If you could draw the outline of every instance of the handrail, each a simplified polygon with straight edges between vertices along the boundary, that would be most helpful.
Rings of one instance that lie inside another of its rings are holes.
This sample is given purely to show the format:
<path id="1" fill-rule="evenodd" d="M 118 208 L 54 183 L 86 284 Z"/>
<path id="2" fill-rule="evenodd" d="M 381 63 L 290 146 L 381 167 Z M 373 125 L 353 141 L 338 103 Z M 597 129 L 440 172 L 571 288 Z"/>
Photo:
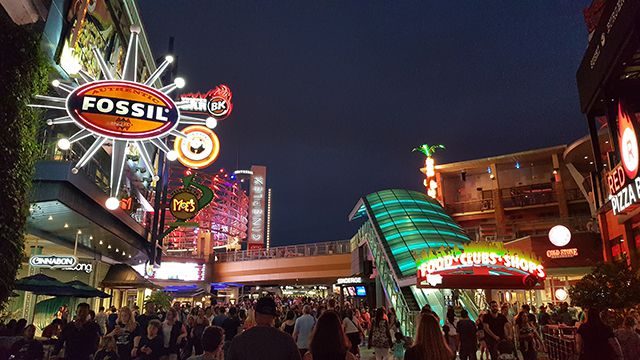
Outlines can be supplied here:
<path id="1" fill-rule="evenodd" d="M 217 253 L 215 256 L 217 262 L 231 262 L 279 258 L 285 258 L 328 255 L 345 254 L 351 253 L 351 240 L 340 240 L 327 242 L 273 247 L 266 249 L 256 249 L 237 251 L 232 251 L 224 253 Z"/>

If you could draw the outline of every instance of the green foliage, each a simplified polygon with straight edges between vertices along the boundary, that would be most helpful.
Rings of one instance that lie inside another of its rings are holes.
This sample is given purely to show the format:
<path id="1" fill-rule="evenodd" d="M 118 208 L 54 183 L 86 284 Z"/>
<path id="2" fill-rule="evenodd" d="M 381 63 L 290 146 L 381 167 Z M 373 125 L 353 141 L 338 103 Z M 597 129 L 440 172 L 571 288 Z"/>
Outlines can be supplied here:
<path id="1" fill-rule="evenodd" d="M 597 265 L 591 273 L 585 276 L 574 286 L 569 289 L 569 293 L 572 301 L 575 305 L 588 308 L 594 307 L 600 309 L 623 309 L 640 303 L 640 277 L 626 266 L 626 262 L 621 263 L 610 263 Z"/>
<path id="2" fill-rule="evenodd" d="M 162 291 L 158 290 L 153 292 L 148 296 L 146 297 L 145 302 L 150 302 L 154 304 L 158 310 L 167 310 L 171 305 L 173 298 L 172 296 Z"/>
<path id="3" fill-rule="evenodd" d="M 0 196 L 0 308 L 6 303 L 14 285 L 14 281 L 22 259 L 25 228 L 29 209 L 29 194 L 35 162 L 40 153 L 37 135 L 43 121 L 40 112 L 27 107 L 35 94 L 45 94 L 47 90 L 49 68 L 48 63 L 39 46 L 39 35 L 29 27 L 19 27 L 4 18 L 0 18 L 0 44 L 2 44 L 2 55 L 0 55 L 0 128 L 2 132 L 0 136 L 0 181 L 2 185 Z"/>
<path id="4" fill-rule="evenodd" d="M 412 152 L 416 151 L 421 153 L 428 157 L 430 157 L 439 149 L 445 149 L 445 146 L 441 144 L 432 145 L 430 146 L 427 144 L 423 144 L 418 147 L 413 149 Z"/>

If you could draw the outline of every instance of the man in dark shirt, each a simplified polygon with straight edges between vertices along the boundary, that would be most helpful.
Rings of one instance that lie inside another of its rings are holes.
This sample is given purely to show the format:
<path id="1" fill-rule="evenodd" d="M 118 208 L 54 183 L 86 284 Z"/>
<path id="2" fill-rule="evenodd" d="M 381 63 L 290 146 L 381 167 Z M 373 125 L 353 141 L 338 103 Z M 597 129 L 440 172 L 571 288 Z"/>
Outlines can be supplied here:
<path id="1" fill-rule="evenodd" d="M 255 316 L 256 326 L 249 329 L 234 338 L 230 347 L 228 360 L 270 360 L 274 359 L 281 360 L 300 360 L 300 354 L 298 348 L 291 335 L 283 332 L 273 327 L 273 323 L 277 314 L 275 301 L 270 297 L 263 297 L 258 300 L 255 306 Z"/>
<path id="2" fill-rule="evenodd" d="M 151 303 L 152 302 L 147 302 L 145 305 L 145 310 L 143 314 L 136 316 L 136 320 L 140 326 L 140 328 L 143 332 L 146 331 L 148 325 L 150 320 L 157 319 L 159 319 L 156 313 L 155 304 Z"/>
<path id="3" fill-rule="evenodd" d="M 504 315 L 500 314 L 500 309 L 496 301 L 490 301 L 490 313 L 483 316 L 483 324 L 485 336 L 485 340 L 492 360 L 497 360 L 498 358 L 497 345 L 499 341 L 506 338 L 505 333 L 505 325 L 508 324 L 508 320 Z"/>
<path id="4" fill-rule="evenodd" d="M 117 310 L 115 306 L 110 307 L 110 314 L 108 315 L 107 324 L 107 333 L 110 333 L 115 327 L 118 315 Z"/>
<path id="5" fill-rule="evenodd" d="M 229 317 L 224 320 L 222 327 L 224 330 L 225 337 L 224 338 L 224 346 L 225 358 L 229 358 L 229 348 L 233 339 L 237 334 L 238 330 L 241 325 L 241 322 L 237 314 L 237 308 L 231 307 L 229 310 Z"/>
<path id="6" fill-rule="evenodd" d="M 543 305 L 541 305 L 539 309 L 538 320 L 538 324 L 539 322 L 540 326 L 545 326 L 550 324 L 551 318 L 550 314 L 547 313 L 547 308 Z"/>
<path id="7" fill-rule="evenodd" d="M 476 360 L 477 342 L 476 334 L 477 332 L 477 326 L 469 317 L 467 310 L 463 309 L 461 312 L 461 319 L 457 323 L 457 330 L 460 340 L 460 344 L 459 355 L 461 360 Z"/>
<path id="8" fill-rule="evenodd" d="M 63 345 L 65 346 L 65 358 L 77 360 L 86 360 L 91 358 L 97 349 L 100 336 L 100 327 L 94 322 L 89 320 L 89 304 L 85 303 L 80 303 L 77 307 L 77 316 L 76 320 L 65 325 L 61 333 L 60 338 L 52 354 L 57 355 L 60 351 Z"/>

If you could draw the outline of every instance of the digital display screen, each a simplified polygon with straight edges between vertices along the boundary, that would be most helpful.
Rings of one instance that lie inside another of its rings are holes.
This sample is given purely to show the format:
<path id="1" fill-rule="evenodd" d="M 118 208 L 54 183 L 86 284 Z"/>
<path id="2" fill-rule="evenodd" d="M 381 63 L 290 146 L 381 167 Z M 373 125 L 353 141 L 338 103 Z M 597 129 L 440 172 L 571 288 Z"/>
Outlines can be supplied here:
<path id="1" fill-rule="evenodd" d="M 365 286 L 356 286 L 355 288 L 356 296 L 361 297 L 366 297 L 367 295 Z"/>

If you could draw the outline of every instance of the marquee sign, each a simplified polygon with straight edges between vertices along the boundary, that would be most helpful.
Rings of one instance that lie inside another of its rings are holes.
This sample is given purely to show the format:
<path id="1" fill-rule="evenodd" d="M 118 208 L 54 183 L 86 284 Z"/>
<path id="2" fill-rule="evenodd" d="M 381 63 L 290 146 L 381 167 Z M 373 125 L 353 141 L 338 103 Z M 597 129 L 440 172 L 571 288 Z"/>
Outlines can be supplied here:
<path id="1" fill-rule="evenodd" d="M 187 167 L 194 169 L 200 169 L 205 168 L 212 164 L 218 157 L 220 150 L 220 142 L 216 134 L 210 129 L 204 126 L 196 125 L 185 127 L 182 131 L 186 134 L 186 139 L 177 138 L 174 144 L 174 149 L 178 154 L 178 161 Z"/>
<path id="2" fill-rule="evenodd" d="M 41 268 L 62 269 L 75 267 L 77 263 L 77 259 L 75 256 L 67 255 L 32 255 L 29 260 L 29 265 L 33 267 Z"/>
<path id="3" fill-rule="evenodd" d="M 183 178 L 182 180 L 184 187 L 177 190 L 172 194 L 169 203 L 169 210 L 176 219 L 180 221 L 184 221 L 195 217 L 199 211 L 210 203 L 213 199 L 213 191 L 206 186 L 195 181 L 194 174 Z M 196 195 L 196 191 L 200 193 L 200 195 Z"/>
<path id="4" fill-rule="evenodd" d="M 417 268 L 417 285 L 424 287 L 463 287 L 475 288 L 487 285 L 500 286 L 501 284 L 513 288 L 519 287 L 529 288 L 541 283 L 546 276 L 544 266 L 533 256 L 520 251 L 506 249 L 502 243 L 473 243 L 466 245 L 463 250 L 457 247 L 447 249 L 441 248 L 436 251 L 424 252 L 420 258 Z"/>
<path id="5" fill-rule="evenodd" d="M 61 91 L 67 93 L 66 97 L 36 95 L 41 104 L 30 104 L 30 106 L 67 111 L 65 116 L 47 120 L 48 125 L 74 123 L 81 129 L 70 137 L 58 140 L 58 147 L 62 150 L 68 150 L 73 143 L 91 137 L 95 138 L 71 172 L 75 174 L 102 148 L 110 144 L 111 163 L 110 196 L 104 204 L 110 210 L 116 210 L 120 204 L 116 196 L 119 192 L 126 162 L 126 156 L 134 146 L 142 163 L 154 180 L 158 180 L 147 145 L 151 144 L 165 153 L 168 160 L 173 161 L 178 157 L 176 152 L 168 147 L 162 139 L 170 135 L 185 138 L 186 134 L 176 129 L 182 124 L 197 124 L 215 127 L 215 123 L 207 119 L 181 114 L 179 108 L 188 102 L 174 102 L 168 95 L 177 88 L 182 88 L 185 84 L 184 79 L 177 77 L 172 84 L 155 86 L 160 83 L 160 76 L 173 61 L 173 56 L 167 56 L 162 64 L 143 82 L 137 80 L 138 47 L 140 27 L 135 25 L 130 27 L 131 33 L 121 77 L 117 79 L 98 49 L 94 47 L 93 53 L 104 80 L 98 80 L 83 69 L 79 70 L 77 82 L 70 83 L 53 80 L 52 85 Z M 230 111 L 230 91 L 226 112 Z"/>
<path id="6" fill-rule="evenodd" d="M 172 130 L 178 125 L 179 113 L 173 100 L 161 92 L 148 86 L 121 80 L 90 82 L 77 88 L 68 95 L 66 102 L 67 112 L 78 124 L 94 133 L 104 136 L 124 140 L 145 139 L 162 136 Z"/>
<path id="7" fill-rule="evenodd" d="M 552 259 L 571 258 L 579 256 L 579 252 L 577 248 L 568 248 L 566 249 L 551 249 L 546 251 L 546 256 Z"/>
<path id="8" fill-rule="evenodd" d="M 622 102 L 618 102 L 618 138 L 619 142 L 621 163 L 616 166 L 607 176 L 607 183 L 609 190 L 613 213 L 616 215 L 636 207 L 640 199 L 640 177 L 637 176 L 640 165 L 640 153 L 638 143 L 638 123 L 634 114 L 627 111 Z"/>
<path id="9" fill-rule="evenodd" d="M 233 108 L 232 99 L 232 93 L 230 89 L 227 85 L 222 84 L 205 93 L 190 93 L 181 95 L 181 103 L 180 110 L 189 113 L 207 114 L 218 120 L 225 120 L 231 113 Z"/>

